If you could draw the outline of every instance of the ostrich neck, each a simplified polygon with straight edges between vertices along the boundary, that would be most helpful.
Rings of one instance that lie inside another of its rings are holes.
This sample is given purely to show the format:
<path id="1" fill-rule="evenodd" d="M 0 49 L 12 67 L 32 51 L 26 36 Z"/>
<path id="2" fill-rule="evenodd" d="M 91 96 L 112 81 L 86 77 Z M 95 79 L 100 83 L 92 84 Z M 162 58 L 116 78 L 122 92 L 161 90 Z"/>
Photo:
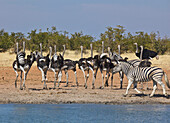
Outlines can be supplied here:
<path id="1" fill-rule="evenodd" d="M 118 46 L 118 52 L 120 56 L 120 46 Z"/>
<path id="2" fill-rule="evenodd" d="M 136 53 L 138 53 L 138 45 L 136 43 Z"/>
<path id="3" fill-rule="evenodd" d="M 143 51 L 143 47 L 141 47 L 140 59 L 142 60 Z"/>

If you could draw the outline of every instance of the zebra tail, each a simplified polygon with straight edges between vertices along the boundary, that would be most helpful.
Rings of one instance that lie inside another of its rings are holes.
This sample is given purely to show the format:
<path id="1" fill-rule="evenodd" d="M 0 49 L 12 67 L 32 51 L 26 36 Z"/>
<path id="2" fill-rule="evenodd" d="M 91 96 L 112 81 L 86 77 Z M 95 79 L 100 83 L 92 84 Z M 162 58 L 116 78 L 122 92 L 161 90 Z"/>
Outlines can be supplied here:
<path id="1" fill-rule="evenodd" d="M 170 87 L 170 86 L 168 78 L 165 72 L 164 73 L 166 85 L 168 86 L 169 89 Z"/>

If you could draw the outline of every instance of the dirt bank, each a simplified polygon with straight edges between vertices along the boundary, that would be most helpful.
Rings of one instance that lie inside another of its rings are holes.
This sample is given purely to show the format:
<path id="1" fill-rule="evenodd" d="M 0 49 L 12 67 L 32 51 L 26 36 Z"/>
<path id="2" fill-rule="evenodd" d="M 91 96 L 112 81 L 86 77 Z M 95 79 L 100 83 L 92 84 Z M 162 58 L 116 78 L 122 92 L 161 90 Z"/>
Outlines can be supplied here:
<path id="1" fill-rule="evenodd" d="M 62 103 L 92 103 L 115 104 L 170 104 L 170 100 L 169 98 L 165 98 L 162 94 L 162 88 L 159 86 L 153 98 L 149 98 L 149 94 L 151 93 L 152 89 L 152 82 L 149 82 L 149 90 L 146 90 L 146 86 L 144 83 L 144 91 L 143 89 L 144 94 L 142 95 L 137 94 L 133 89 L 130 89 L 129 94 L 131 94 L 127 97 L 122 96 L 125 93 L 127 85 L 127 81 L 126 77 L 125 77 L 123 85 L 123 89 L 119 89 L 120 84 L 119 83 L 119 77 L 117 73 L 114 77 L 114 86 L 111 90 L 110 86 L 103 89 L 99 89 L 102 83 L 101 82 L 101 76 L 100 72 L 98 73 L 97 78 L 95 82 L 95 89 L 91 89 L 92 76 L 91 75 L 88 81 L 88 89 L 84 89 L 83 84 L 84 86 L 84 80 L 82 72 L 78 69 L 77 71 L 78 81 L 80 86 L 76 88 L 74 73 L 71 71 L 69 71 L 69 87 L 64 87 L 65 83 L 65 76 L 63 72 L 62 82 L 63 81 L 60 86 L 60 88 L 54 89 L 53 90 L 53 86 L 54 74 L 51 72 L 48 73 L 48 80 L 47 84 L 48 90 L 43 90 L 43 83 L 41 83 L 41 74 L 39 70 L 35 67 L 33 66 L 30 71 L 28 75 L 28 77 L 26 81 L 26 90 L 20 90 L 19 87 L 19 83 L 20 78 L 18 78 L 18 88 L 14 88 L 15 73 L 12 68 L 13 67 L 0 67 L 0 102 L 1 104 L 6 103 L 31 103 L 35 104 L 48 103 L 55 103 L 53 104 Z M 170 70 L 165 70 L 168 76 L 170 82 Z M 170 98 L 170 89 L 166 88 L 167 92 Z M 140 88 L 140 84 L 138 84 L 139 89 Z M 110 84 L 110 79 L 109 81 L 109 86 Z"/>

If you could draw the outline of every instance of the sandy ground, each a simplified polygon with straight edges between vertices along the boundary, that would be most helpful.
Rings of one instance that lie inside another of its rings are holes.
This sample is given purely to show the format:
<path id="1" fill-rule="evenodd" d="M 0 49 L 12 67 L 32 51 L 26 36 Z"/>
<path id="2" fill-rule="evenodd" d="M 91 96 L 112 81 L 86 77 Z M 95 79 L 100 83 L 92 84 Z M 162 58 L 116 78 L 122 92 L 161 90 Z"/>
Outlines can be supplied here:
<path id="1" fill-rule="evenodd" d="M 48 80 L 47 84 L 48 90 L 43 90 L 43 83 L 41 83 L 41 73 L 37 68 L 36 66 L 33 66 L 30 71 L 27 78 L 26 83 L 26 89 L 24 90 L 20 90 L 19 87 L 20 82 L 20 78 L 18 78 L 18 86 L 16 89 L 14 86 L 15 77 L 15 73 L 12 68 L 13 67 L 0 67 L 0 102 L 1 104 L 8 103 L 31 103 L 35 104 L 48 103 L 56 104 L 61 103 L 91 103 L 114 104 L 170 104 L 170 89 L 166 88 L 168 94 L 168 98 L 164 97 L 162 94 L 162 89 L 159 85 L 157 90 L 156 91 L 155 96 L 151 98 L 149 96 L 152 90 L 152 82 L 149 82 L 149 90 L 146 90 L 146 84 L 144 84 L 144 89 L 142 90 L 144 94 L 137 94 L 137 92 L 132 89 L 130 89 L 129 94 L 129 96 L 125 97 L 122 95 L 125 93 L 127 85 L 127 81 L 126 77 L 125 77 L 123 85 L 123 89 L 119 89 L 120 85 L 119 78 L 118 74 L 114 75 L 114 86 L 111 90 L 110 86 L 103 89 L 98 88 L 102 85 L 101 76 L 100 72 L 98 72 L 96 81 L 95 82 L 95 89 L 91 89 L 91 85 L 92 79 L 91 72 L 88 82 L 88 88 L 86 89 L 83 87 L 84 83 L 83 73 L 78 69 L 77 70 L 78 81 L 80 86 L 76 88 L 74 73 L 71 71 L 69 71 L 69 85 L 68 87 L 64 87 L 66 83 L 65 84 L 66 79 L 64 73 L 63 71 L 63 73 L 62 82 L 59 88 L 55 89 L 53 89 L 53 85 L 54 75 L 52 72 L 48 72 Z M 168 76 L 170 82 L 170 70 L 168 69 L 164 69 Z M 138 84 L 138 88 L 140 88 L 140 84 Z M 164 79 L 163 77 L 163 82 L 165 83 Z M 110 84 L 110 79 L 109 81 L 109 86 Z"/>

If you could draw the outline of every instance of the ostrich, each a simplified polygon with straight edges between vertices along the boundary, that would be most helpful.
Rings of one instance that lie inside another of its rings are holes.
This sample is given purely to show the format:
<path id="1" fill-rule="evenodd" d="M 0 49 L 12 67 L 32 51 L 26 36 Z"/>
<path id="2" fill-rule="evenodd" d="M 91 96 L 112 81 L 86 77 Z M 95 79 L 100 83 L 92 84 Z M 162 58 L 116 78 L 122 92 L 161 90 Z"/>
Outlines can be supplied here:
<path id="1" fill-rule="evenodd" d="M 31 51 L 31 54 L 29 55 L 27 55 L 27 59 L 25 59 L 25 42 L 23 42 L 23 51 L 19 52 L 18 51 L 18 43 L 16 44 L 17 46 L 17 54 L 16 59 L 13 63 L 13 68 L 16 74 L 15 87 L 16 89 L 17 87 L 17 82 L 18 76 L 18 72 L 21 71 L 20 78 L 21 79 L 20 82 L 20 89 L 21 91 L 24 87 L 25 90 L 25 81 L 28 73 L 31 67 L 35 60 L 35 56 Z M 24 81 L 22 86 L 22 84 L 22 71 L 24 74 Z"/>
<path id="2" fill-rule="evenodd" d="M 96 55 L 93 59 L 92 57 L 86 58 L 83 58 L 83 46 L 79 47 L 81 48 L 81 59 L 80 57 L 79 61 L 77 61 L 79 68 L 83 73 L 85 81 L 85 89 L 87 89 L 87 81 L 89 77 L 89 70 L 91 70 L 93 74 L 93 76 L 92 89 L 94 89 L 94 83 L 96 75 L 94 72 L 95 67 L 96 69 L 95 63 L 96 65 L 95 61 L 97 60 L 97 56 Z M 85 71 L 87 71 L 87 75 L 86 76 Z M 91 46 L 91 51 L 92 49 L 92 44 Z M 90 52 L 92 53 L 92 51 Z M 90 55 L 92 56 L 92 54 Z"/>
<path id="3" fill-rule="evenodd" d="M 102 86 L 99 88 L 103 89 L 104 87 L 104 80 L 103 71 L 106 71 L 105 80 L 106 78 L 105 86 L 108 86 L 108 80 L 110 76 L 110 73 L 114 66 L 111 59 L 106 55 L 108 54 L 101 54 L 100 57 L 100 64 L 99 65 L 100 71 L 102 75 Z"/>
<path id="4" fill-rule="evenodd" d="M 143 49 L 142 58 L 143 59 L 151 59 L 155 57 L 156 57 L 157 61 L 159 58 L 158 53 L 155 52 L 147 49 Z M 142 53 L 138 52 L 138 44 L 137 43 L 133 43 L 136 45 L 136 55 L 139 59 L 140 58 L 140 54 Z"/>
<path id="5" fill-rule="evenodd" d="M 62 57 L 64 57 L 66 47 L 65 49 L 65 45 L 63 45 L 64 50 L 63 51 Z"/>
<path id="6" fill-rule="evenodd" d="M 41 71 L 42 75 L 42 82 L 44 82 L 43 89 L 47 89 L 46 81 L 46 77 L 50 62 L 49 55 L 48 53 L 47 56 L 43 56 L 42 53 L 42 43 L 40 43 L 40 49 L 41 53 L 37 52 L 38 51 L 34 52 L 36 58 L 37 64 L 37 68 Z"/>
<path id="7" fill-rule="evenodd" d="M 68 85 L 68 70 L 73 70 L 75 75 L 77 87 L 78 85 L 77 76 L 76 67 L 76 63 L 78 62 L 69 59 L 65 59 L 64 61 L 63 55 L 64 57 L 65 49 L 65 45 L 63 45 L 64 49 L 62 56 L 61 54 L 58 56 L 57 57 L 56 50 L 55 48 L 55 53 L 52 58 L 51 61 L 51 68 L 54 73 L 55 73 L 55 76 L 54 89 L 56 85 L 56 72 L 58 72 L 58 76 L 59 78 L 58 83 L 58 88 L 61 80 L 62 74 L 63 69 L 65 72 L 67 81 L 66 79 L 66 85 L 65 87 L 69 86 Z"/>
<path id="8" fill-rule="evenodd" d="M 140 59 L 141 61 L 138 67 L 150 67 L 152 63 L 148 60 L 150 59 L 144 59 L 142 62 L 143 54 L 143 46 L 141 44 L 140 49 L 141 47 L 140 55 Z M 141 88 L 143 88 L 143 83 L 141 83 Z M 148 82 L 147 84 L 147 88 L 146 88 L 148 91 Z"/>
<path id="9" fill-rule="evenodd" d="M 118 60 L 122 60 L 123 59 L 120 54 L 120 45 L 118 45 L 118 53 L 117 55 L 114 51 L 113 54 L 111 51 L 110 53 L 110 48 L 108 48 L 109 54 L 109 56 L 112 62 L 112 65 L 110 62 L 110 64 L 113 69 L 115 60 L 117 61 Z M 122 71 L 119 72 L 120 80 L 120 89 L 122 89 L 122 87 L 124 75 Z M 113 74 L 112 72 L 111 81 L 111 89 L 113 86 Z M 108 82 L 106 84 L 108 87 Z"/>
<path id="10" fill-rule="evenodd" d="M 139 67 L 150 67 L 152 63 L 148 60 L 150 59 L 146 59 L 145 61 L 145 58 L 142 62 L 143 54 L 143 46 L 142 45 L 140 46 L 141 50 L 140 57 L 141 63 L 140 61 Z"/>

